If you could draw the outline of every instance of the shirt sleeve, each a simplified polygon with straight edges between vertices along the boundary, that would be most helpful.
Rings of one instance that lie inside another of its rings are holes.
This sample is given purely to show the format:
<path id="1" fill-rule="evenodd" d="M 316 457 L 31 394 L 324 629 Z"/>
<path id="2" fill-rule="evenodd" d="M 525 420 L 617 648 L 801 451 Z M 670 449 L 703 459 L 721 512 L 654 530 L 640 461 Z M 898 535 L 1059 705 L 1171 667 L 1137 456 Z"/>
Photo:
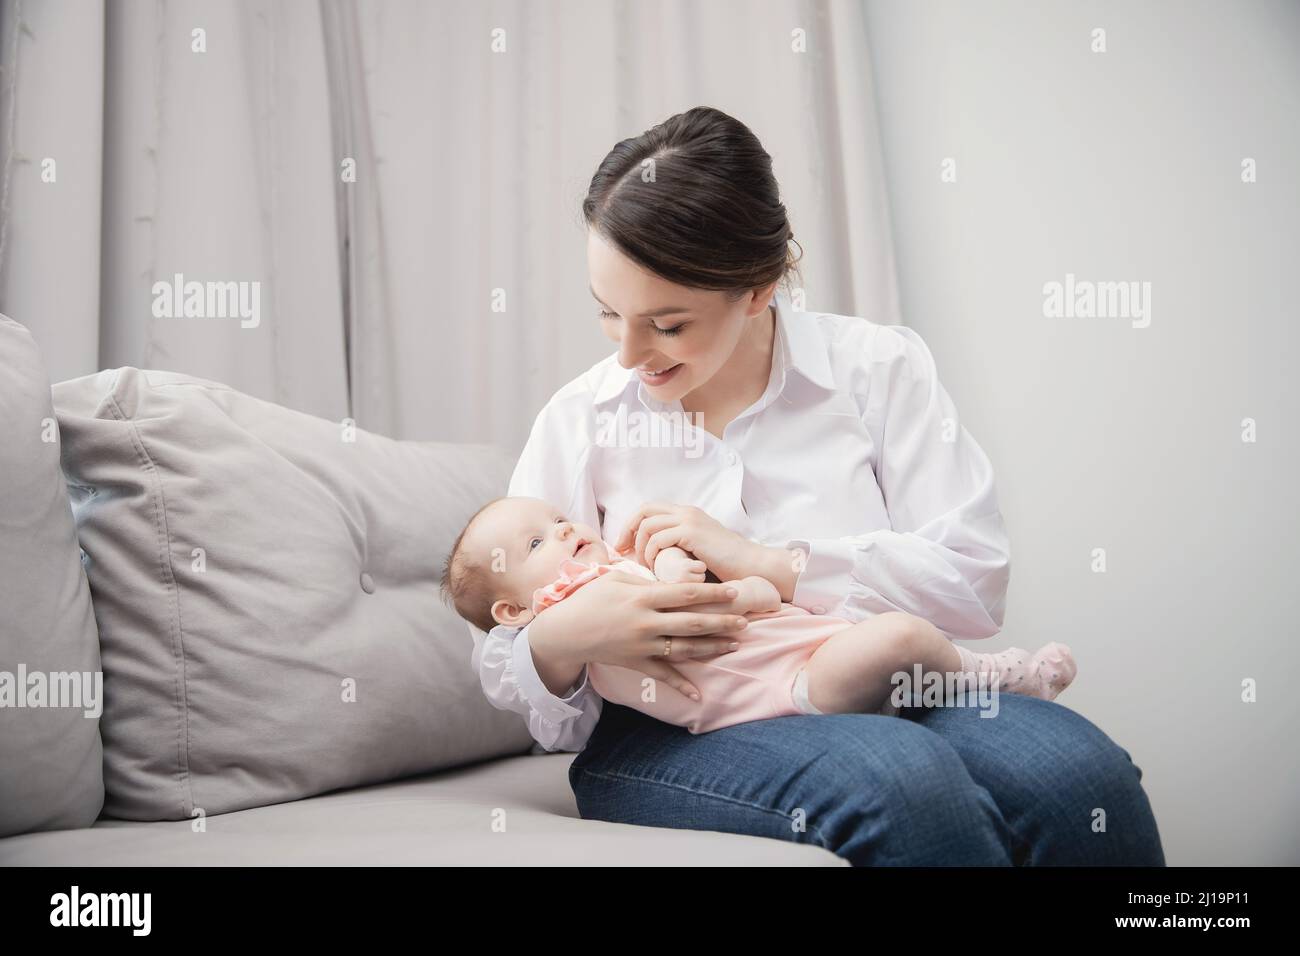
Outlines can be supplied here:
<path id="1" fill-rule="evenodd" d="M 837 538 L 792 539 L 786 546 L 804 552 L 805 564 L 796 581 L 793 604 L 854 621 L 888 611 L 904 611 L 925 618 L 954 640 L 992 637 L 1002 626 L 1010 569 L 1009 541 L 997 502 L 991 462 L 961 424 L 952 400 L 940 383 L 931 353 L 917 333 L 905 327 L 879 327 L 864 356 L 867 390 L 863 420 L 876 448 L 874 468 L 890 520 L 891 528 Z"/>
<path id="2" fill-rule="evenodd" d="M 588 682 L 586 666 L 567 696 L 559 697 L 549 691 L 536 671 L 528 639 L 528 626 L 518 630 L 499 625 L 487 634 L 467 623 L 474 640 L 473 663 L 488 701 L 499 709 L 516 711 L 525 717 L 532 737 L 546 750 L 579 751 L 585 746 L 600 716 L 603 701 Z M 536 497 L 553 503 L 575 520 L 601 527 L 589 469 L 591 424 L 594 415 L 589 397 L 579 393 L 563 399 L 560 393 L 539 413 L 511 478 L 507 495 Z"/>
<path id="3" fill-rule="evenodd" d="M 533 739 L 547 751 L 579 751 L 585 746 L 599 718 L 603 701 L 589 685 L 585 666 L 575 687 L 566 697 L 557 697 L 549 692 L 536 672 L 527 638 L 527 626 L 519 631 L 498 624 L 488 635 L 473 627 L 475 639 L 474 661 L 485 695 L 497 709 L 514 711 L 524 716 Z"/>

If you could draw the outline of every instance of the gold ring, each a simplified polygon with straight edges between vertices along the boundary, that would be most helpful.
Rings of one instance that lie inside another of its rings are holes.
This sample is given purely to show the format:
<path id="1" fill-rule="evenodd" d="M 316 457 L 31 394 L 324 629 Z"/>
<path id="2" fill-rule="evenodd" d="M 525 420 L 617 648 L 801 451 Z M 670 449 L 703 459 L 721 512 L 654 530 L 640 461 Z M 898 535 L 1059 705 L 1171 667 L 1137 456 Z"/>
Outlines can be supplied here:
<path id="1" fill-rule="evenodd" d="M 663 656 L 666 658 L 671 655 L 671 648 L 672 640 L 669 636 L 664 638 L 665 643 L 664 647 Z"/>

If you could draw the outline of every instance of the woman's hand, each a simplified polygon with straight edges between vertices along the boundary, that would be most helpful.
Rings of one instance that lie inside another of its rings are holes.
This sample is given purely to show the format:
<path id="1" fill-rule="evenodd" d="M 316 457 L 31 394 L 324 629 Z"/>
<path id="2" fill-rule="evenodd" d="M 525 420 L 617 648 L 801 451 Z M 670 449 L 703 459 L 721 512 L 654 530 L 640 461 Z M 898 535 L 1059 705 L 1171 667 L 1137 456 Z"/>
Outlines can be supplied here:
<path id="1" fill-rule="evenodd" d="M 612 571 L 591 581 L 534 619 L 529 628 L 529 643 L 537 673 L 553 694 L 562 694 L 572 685 L 586 663 L 612 664 L 636 670 L 665 683 L 693 699 L 699 699 L 699 692 L 671 663 L 713 657 L 734 650 L 748 622 L 744 616 L 722 612 L 694 612 L 691 606 L 730 601 L 738 592 L 725 584 L 670 584 L 649 582 L 620 571 Z"/>
<path id="2" fill-rule="evenodd" d="M 739 580 L 751 576 L 765 577 L 775 585 L 783 601 L 792 601 L 798 576 L 804 565 L 805 556 L 794 550 L 763 545 L 745 538 L 727 528 L 701 509 L 692 506 L 647 502 L 639 509 L 613 546 L 620 552 L 633 551 L 643 565 L 651 567 L 659 550 L 674 546 L 689 552 L 702 562 L 721 581 Z"/>

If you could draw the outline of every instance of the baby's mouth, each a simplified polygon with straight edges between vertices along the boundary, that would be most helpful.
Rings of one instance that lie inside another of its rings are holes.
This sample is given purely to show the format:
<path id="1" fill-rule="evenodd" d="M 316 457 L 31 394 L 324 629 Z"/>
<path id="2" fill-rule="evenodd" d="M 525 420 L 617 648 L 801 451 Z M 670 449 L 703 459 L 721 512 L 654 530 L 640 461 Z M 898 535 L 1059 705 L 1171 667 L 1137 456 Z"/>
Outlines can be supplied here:
<path id="1" fill-rule="evenodd" d="M 579 552 L 590 545 L 591 542 L 581 538 L 577 543 L 572 556 L 576 557 Z"/>

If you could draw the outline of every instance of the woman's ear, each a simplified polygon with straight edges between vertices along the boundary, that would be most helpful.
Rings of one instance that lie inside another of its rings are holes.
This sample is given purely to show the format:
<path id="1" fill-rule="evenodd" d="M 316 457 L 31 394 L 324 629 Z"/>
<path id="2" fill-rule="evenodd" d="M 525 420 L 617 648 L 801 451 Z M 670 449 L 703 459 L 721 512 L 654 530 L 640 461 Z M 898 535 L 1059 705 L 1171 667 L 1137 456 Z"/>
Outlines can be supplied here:
<path id="1" fill-rule="evenodd" d="M 505 599 L 499 599 L 492 605 L 491 614 L 494 620 L 499 624 L 514 628 L 521 628 L 530 622 L 535 616 L 531 609 L 512 603 Z"/>
<path id="2" fill-rule="evenodd" d="M 748 306 L 745 306 L 745 318 L 751 320 L 758 319 L 772 303 L 772 297 L 776 290 L 776 281 L 770 284 L 749 291 L 751 296 Z"/>
<path id="3" fill-rule="evenodd" d="M 751 318 L 755 317 L 760 314 L 772 303 L 779 280 L 775 280 L 766 285 L 753 290 L 754 297 L 749 314 Z"/>

